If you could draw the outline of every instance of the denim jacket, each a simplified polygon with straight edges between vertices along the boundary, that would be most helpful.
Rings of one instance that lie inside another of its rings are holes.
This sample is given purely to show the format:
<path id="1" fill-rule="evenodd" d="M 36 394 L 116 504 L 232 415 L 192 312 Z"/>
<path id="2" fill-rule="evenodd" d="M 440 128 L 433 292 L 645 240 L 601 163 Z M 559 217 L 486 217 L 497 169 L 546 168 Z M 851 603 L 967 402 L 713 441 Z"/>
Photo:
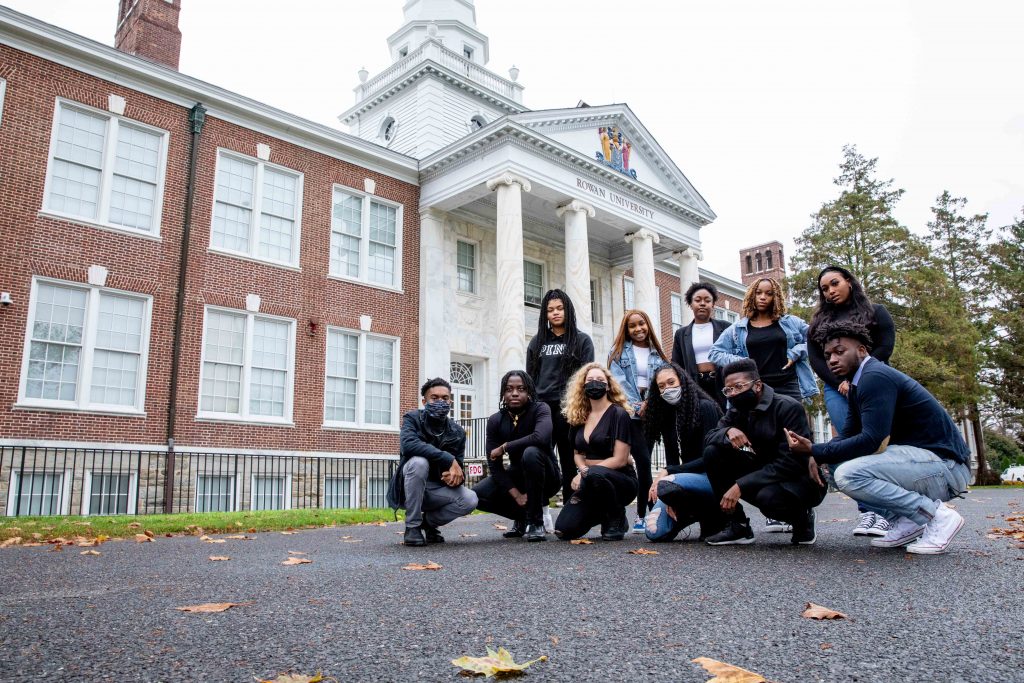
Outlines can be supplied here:
<path id="1" fill-rule="evenodd" d="M 636 379 L 636 358 L 632 342 L 627 340 L 623 347 L 621 357 L 617 359 L 609 358 L 609 370 L 612 377 L 618 382 L 634 410 L 634 419 L 637 419 L 642 401 Z M 667 362 L 660 357 L 655 349 L 651 346 L 648 361 L 648 377 L 650 381 L 657 369 Z"/>
<path id="2" fill-rule="evenodd" d="M 795 361 L 795 368 L 802 397 L 806 400 L 818 394 L 819 390 L 808 359 L 807 344 L 807 336 L 808 324 L 799 317 L 786 314 L 778 322 L 786 335 L 788 348 L 787 357 Z M 746 346 L 746 338 L 748 330 L 748 318 L 744 317 L 723 331 L 709 353 L 709 358 L 716 366 L 723 367 L 729 363 L 749 357 Z"/>

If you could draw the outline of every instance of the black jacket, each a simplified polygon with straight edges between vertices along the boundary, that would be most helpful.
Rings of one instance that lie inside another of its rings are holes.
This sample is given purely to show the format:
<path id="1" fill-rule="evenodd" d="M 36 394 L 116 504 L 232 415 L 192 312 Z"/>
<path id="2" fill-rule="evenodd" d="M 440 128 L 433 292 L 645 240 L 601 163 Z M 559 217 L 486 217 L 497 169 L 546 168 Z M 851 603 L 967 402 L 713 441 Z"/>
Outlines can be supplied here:
<path id="1" fill-rule="evenodd" d="M 672 360 L 683 367 L 692 377 L 696 378 L 697 374 L 695 357 L 692 342 L 693 322 L 682 327 L 675 332 L 672 353 Z M 711 322 L 713 327 L 713 340 L 717 341 L 722 332 L 730 326 L 728 322 L 712 318 Z"/>
<path id="2" fill-rule="evenodd" d="M 772 484 L 781 483 L 805 500 L 816 500 L 814 506 L 822 501 L 827 489 L 817 486 L 810 477 L 807 457 L 795 455 L 790 451 L 784 428 L 810 439 L 811 435 L 805 411 L 801 403 L 787 396 L 777 393 L 768 385 L 763 385 L 762 396 L 755 408 L 745 415 L 732 406 L 722 418 L 717 428 L 707 435 L 705 443 L 709 446 L 732 449 L 727 433 L 730 428 L 735 427 L 744 433 L 750 442 L 756 458 L 764 463 L 763 467 L 739 478 L 736 482 L 742 492 L 750 487 L 761 487 Z"/>
<path id="3" fill-rule="evenodd" d="M 450 418 L 446 419 L 443 431 L 436 435 L 427 428 L 425 412 L 417 408 L 404 414 L 400 435 L 400 459 L 398 469 L 390 481 L 387 496 L 388 505 L 395 509 L 404 507 L 405 499 L 404 466 L 412 457 L 420 456 L 425 458 L 429 464 L 428 480 L 440 483 L 442 473 L 450 468 L 453 461 L 458 461 L 460 466 L 464 468 L 464 456 L 466 440 L 466 434 L 463 428 Z"/>
<path id="4" fill-rule="evenodd" d="M 517 425 L 513 427 L 511 416 L 506 411 L 500 411 L 491 415 L 488 420 L 486 431 L 486 447 L 488 455 L 489 472 L 501 490 L 507 491 L 515 486 L 508 472 L 519 469 L 524 451 L 530 447 L 535 447 L 543 451 L 550 458 L 556 472 L 559 467 L 551 446 L 552 424 L 550 408 L 546 403 L 535 401 L 527 405 L 523 413 L 519 416 Z M 509 461 L 509 469 L 505 467 L 503 457 L 492 461 L 489 457 L 490 452 L 505 443 Z"/>
<path id="5" fill-rule="evenodd" d="M 720 407 L 713 399 L 701 399 L 699 407 L 699 424 L 695 429 L 681 425 L 679 411 L 675 411 L 676 415 L 676 434 L 679 444 L 681 465 L 670 465 L 665 468 L 670 474 L 685 473 L 702 473 L 706 471 L 703 459 L 703 450 L 707 434 L 715 430 L 722 416 L 722 411 Z"/>

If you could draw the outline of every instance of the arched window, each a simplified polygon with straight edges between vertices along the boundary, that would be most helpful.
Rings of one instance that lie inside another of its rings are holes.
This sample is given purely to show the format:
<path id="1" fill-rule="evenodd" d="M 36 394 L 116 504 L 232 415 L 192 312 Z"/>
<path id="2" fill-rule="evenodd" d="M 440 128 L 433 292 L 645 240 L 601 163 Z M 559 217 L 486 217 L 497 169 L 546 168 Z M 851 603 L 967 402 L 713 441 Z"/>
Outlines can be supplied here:
<path id="1" fill-rule="evenodd" d="M 450 362 L 450 375 L 452 384 L 468 386 L 473 386 L 473 368 L 471 364 L 455 361 Z"/>
<path id="2" fill-rule="evenodd" d="M 482 128 L 486 125 L 486 121 L 483 116 L 478 114 L 473 116 L 470 120 L 470 126 L 471 130 L 477 130 Z"/>
<path id="3" fill-rule="evenodd" d="M 397 124 L 395 118 L 388 116 L 382 123 L 380 131 L 380 137 L 385 144 L 389 144 L 394 139 L 397 128 Z"/>
<path id="4" fill-rule="evenodd" d="M 756 269 L 759 273 L 763 270 L 762 257 L 759 251 L 756 255 Z"/>
<path id="5" fill-rule="evenodd" d="M 753 272 L 752 257 L 748 254 L 746 257 L 746 272 L 749 274 Z"/>
<path id="6" fill-rule="evenodd" d="M 773 256 L 771 250 L 766 250 L 766 269 L 770 271 L 773 267 Z"/>

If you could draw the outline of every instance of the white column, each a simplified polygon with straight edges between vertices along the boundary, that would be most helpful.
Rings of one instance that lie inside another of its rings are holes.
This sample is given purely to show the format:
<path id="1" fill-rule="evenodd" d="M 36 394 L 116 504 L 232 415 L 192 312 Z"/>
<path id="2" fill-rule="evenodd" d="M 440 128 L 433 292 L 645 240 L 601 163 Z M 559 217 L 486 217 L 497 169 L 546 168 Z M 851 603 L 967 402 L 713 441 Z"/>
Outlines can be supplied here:
<path id="1" fill-rule="evenodd" d="M 680 292 L 683 297 L 688 289 L 693 283 L 699 282 L 698 261 L 702 259 L 702 253 L 692 247 L 687 247 L 679 251 L 674 252 L 678 259 L 680 271 Z M 686 325 L 693 321 L 693 313 L 689 306 L 687 306 L 684 299 L 682 299 L 682 324 Z"/>
<path id="2" fill-rule="evenodd" d="M 625 240 L 633 245 L 634 308 L 645 311 L 648 315 L 660 312 L 659 304 L 657 300 L 656 291 L 653 245 L 660 241 L 659 236 L 651 230 L 641 229 L 626 236 Z"/>
<path id="3" fill-rule="evenodd" d="M 450 371 L 450 355 L 447 338 L 445 303 L 449 298 L 444 279 L 445 268 L 444 241 L 444 214 L 431 209 L 423 209 L 420 214 L 420 286 L 419 299 L 420 321 L 420 372 L 417 384 L 428 378 L 439 377 L 448 378 Z"/>
<path id="4" fill-rule="evenodd" d="M 523 236 L 521 191 L 529 192 L 531 188 L 529 181 L 512 172 L 507 172 L 486 182 L 488 189 L 497 192 L 497 250 L 498 373 L 503 373 L 509 370 L 525 368 L 525 344 L 523 258 Z"/>
<path id="5" fill-rule="evenodd" d="M 617 331 L 625 312 L 624 289 L 624 275 L 626 269 L 619 267 L 613 267 L 610 272 L 611 280 L 611 293 L 612 319 L 609 327 L 615 335 Z"/>
<path id="6" fill-rule="evenodd" d="M 592 318 L 590 288 L 590 271 L 587 218 L 596 216 L 594 208 L 578 200 L 573 200 L 557 209 L 556 214 L 564 219 L 565 243 L 565 251 L 566 291 L 575 307 L 577 327 L 588 335 L 592 333 L 593 322 Z"/>

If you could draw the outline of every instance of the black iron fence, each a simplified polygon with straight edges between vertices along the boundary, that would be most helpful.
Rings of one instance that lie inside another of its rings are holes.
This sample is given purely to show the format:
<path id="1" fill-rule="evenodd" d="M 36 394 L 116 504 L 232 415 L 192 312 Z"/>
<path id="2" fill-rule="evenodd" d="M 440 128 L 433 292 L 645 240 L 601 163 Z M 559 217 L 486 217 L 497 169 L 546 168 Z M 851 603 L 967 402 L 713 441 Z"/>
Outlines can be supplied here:
<path id="1" fill-rule="evenodd" d="M 10 516 L 39 515 L 96 515 L 287 509 L 304 508 L 384 508 L 388 482 L 397 465 L 397 459 L 384 457 L 361 458 L 215 453 L 175 453 L 168 486 L 168 455 L 162 451 L 17 447 L 0 448 L 0 514 Z"/>

